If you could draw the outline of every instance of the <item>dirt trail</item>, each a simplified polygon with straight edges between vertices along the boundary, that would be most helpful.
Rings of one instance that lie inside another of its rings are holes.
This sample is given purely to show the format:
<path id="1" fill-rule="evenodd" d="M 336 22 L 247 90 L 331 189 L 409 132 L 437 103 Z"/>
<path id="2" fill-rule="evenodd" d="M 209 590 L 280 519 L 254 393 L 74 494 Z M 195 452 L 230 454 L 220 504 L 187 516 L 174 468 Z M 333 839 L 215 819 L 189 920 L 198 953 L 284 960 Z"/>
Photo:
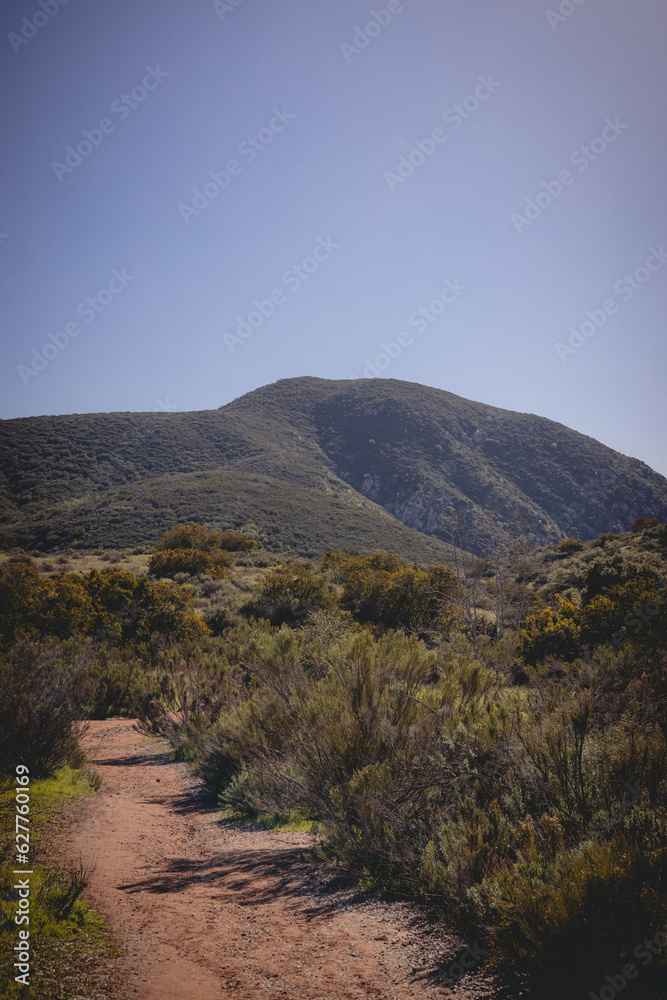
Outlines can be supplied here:
<path id="1" fill-rule="evenodd" d="M 137 995 L 143 1000 L 215 1000 L 222 997 L 315 1000 L 374 998 L 378 1000 L 434 1000 L 452 995 L 462 1000 L 487 994 L 484 988 L 451 990 L 429 978 L 428 956 L 422 972 L 413 966 L 429 936 L 410 926 L 409 909 L 355 899 L 355 894 L 321 886 L 303 860 L 303 852 L 312 842 L 306 834 L 253 831 L 221 824 L 218 811 L 205 809 L 193 795 L 187 766 L 167 762 L 166 748 L 144 740 L 127 719 L 92 723 L 84 743 L 91 764 L 104 780 L 100 793 L 86 804 L 82 821 L 72 828 L 64 845 L 66 855 L 96 865 L 87 895 L 108 917 L 115 937 L 125 950 L 125 957 L 116 961 L 127 998 Z"/>

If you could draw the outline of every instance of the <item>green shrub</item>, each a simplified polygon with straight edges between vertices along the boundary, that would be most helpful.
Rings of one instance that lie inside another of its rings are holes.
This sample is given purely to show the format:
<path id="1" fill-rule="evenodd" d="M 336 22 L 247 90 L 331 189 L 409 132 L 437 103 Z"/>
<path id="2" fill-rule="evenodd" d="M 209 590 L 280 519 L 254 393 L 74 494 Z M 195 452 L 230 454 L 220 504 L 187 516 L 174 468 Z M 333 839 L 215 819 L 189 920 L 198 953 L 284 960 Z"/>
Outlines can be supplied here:
<path id="1" fill-rule="evenodd" d="M 257 548 L 257 544 L 246 536 L 227 531 L 223 532 L 209 529 L 193 522 L 193 524 L 180 524 L 165 533 L 155 545 L 149 564 L 149 575 L 159 577 L 173 577 L 180 573 L 195 575 L 206 574 L 211 576 L 220 577 L 224 575 L 224 571 L 234 563 L 234 553 L 245 553 Z"/>
<path id="2" fill-rule="evenodd" d="M 33 568 L 20 564 L 7 565 L 0 569 L 0 634 L 6 647 L 22 635 L 36 638 L 53 637 L 62 639 L 90 635 L 102 641 L 121 643 L 133 640 L 147 640 L 154 631 L 177 639 L 207 634 L 206 625 L 193 613 L 191 597 L 172 583 L 164 581 L 153 584 L 118 568 L 107 568 L 101 573 L 95 569 L 84 575 L 59 573 L 50 578 L 42 578 Z"/>
<path id="3" fill-rule="evenodd" d="M 254 540 L 249 538 L 245 535 L 229 531 L 224 531 L 220 533 L 219 547 L 224 551 L 248 553 L 259 548 L 258 543 Z"/>
<path id="4" fill-rule="evenodd" d="M 258 548 L 257 543 L 244 535 L 229 531 L 221 531 L 213 530 L 195 523 L 177 525 L 163 534 L 159 541 L 154 546 L 155 551 L 191 549 L 198 551 L 211 553 L 215 551 L 240 552 L 248 552 Z"/>
<path id="5" fill-rule="evenodd" d="M 16 764 L 26 764 L 35 778 L 48 775 L 64 764 L 80 762 L 78 738 L 82 730 L 71 695 L 63 684 L 57 662 L 47 657 L 35 656 L 35 647 L 28 643 L 16 647 L 11 653 L 0 655 L 0 766 L 2 774 L 13 774 Z"/>
<path id="6" fill-rule="evenodd" d="M 632 523 L 630 530 L 634 533 L 658 526 L 659 524 L 658 518 L 654 516 L 645 516 L 636 518 Z"/>
<path id="7" fill-rule="evenodd" d="M 451 567 L 443 565 L 433 566 L 426 572 L 410 566 L 393 554 L 378 553 L 368 556 L 354 556 L 328 552 L 323 559 L 323 568 L 331 570 L 336 583 L 342 584 L 341 607 L 350 612 L 356 622 L 373 626 L 380 632 L 396 629 L 425 636 L 447 633 L 461 616 L 456 606 L 461 602 L 455 574 Z"/>
<path id="8" fill-rule="evenodd" d="M 570 662 L 578 656 L 581 650 L 580 640 L 581 628 L 577 620 L 577 608 L 572 602 L 560 597 L 558 609 L 545 608 L 527 617 L 525 628 L 521 631 L 518 654 L 525 663 L 532 665 L 543 662 L 547 657 L 559 658 Z"/>
<path id="9" fill-rule="evenodd" d="M 528 616 L 525 627 L 520 634 L 519 657 L 526 663 L 533 665 L 543 662 L 549 657 L 571 662 L 583 653 L 585 646 L 611 645 L 619 649 L 630 639 L 642 647 L 656 652 L 665 646 L 667 638 L 667 589 L 651 576 L 633 575 L 622 583 L 602 585 L 608 574 L 594 564 L 586 575 L 587 585 L 580 605 L 559 595 L 557 608 L 547 608 Z"/>
<path id="10" fill-rule="evenodd" d="M 45 600 L 49 591 L 48 582 L 44 581 L 33 567 L 23 562 L 10 562 L 0 568 L 0 637 L 4 643 L 12 643 L 19 633 L 33 634 L 38 630 Z"/>
<path id="11" fill-rule="evenodd" d="M 486 920 L 493 924 L 498 966 L 521 972 L 531 996 L 558 998 L 600 988 L 607 974 L 617 974 L 628 961 L 633 961 L 633 948 L 663 929 L 667 920 L 667 899 L 657 888 L 667 879 L 667 848 L 644 852 L 621 836 L 610 842 L 583 846 L 561 854 L 556 864 L 538 872 L 526 865 L 516 865 L 514 870 L 487 882 L 478 896 L 486 910 Z M 638 995 L 654 1000 L 667 972 L 664 952 L 649 971 L 641 967 Z"/>
<path id="12" fill-rule="evenodd" d="M 255 589 L 256 597 L 245 607 L 246 612 L 259 617 L 268 619 L 273 625 L 294 624 L 302 623 L 312 611 L 331 609 L 335 604 L 335 599 L 323 580 L 315 576 L 309 566 L 283 565 L 269 572 L 260 580 Z"/>
<path id="13" fill-rule="evenodd" d="M 556 551 L 568 554 L 579 551 L 584 550 L 584 544 L 579 539 L 572 537 L 566 537 L 559 542 L 555 547 Z"/>
<path id="14" fill-rule="evenodd" d="M 158 650 L 152 660 L 150 669 L 134 677 L 133 704 L 142 729 L 147 733 L 168 738 L 182 758 L 190 758 L 198 754 L 222 711 L 236 700 L 239 688 L 238 671 L 232 668 L 223 653 L 215 649 L 205 650 L 191 641 Z"/>
<path id="15" fill-rule="evenodd" d="M 179 573 L 191 575 L 213 575 L 216 566 L 213 559 L 207 552 L 189 548 L 181 549 L 162 549 L 154 553 L 149 559 L 149 576 L 161 578 L 174 576 Z"/>

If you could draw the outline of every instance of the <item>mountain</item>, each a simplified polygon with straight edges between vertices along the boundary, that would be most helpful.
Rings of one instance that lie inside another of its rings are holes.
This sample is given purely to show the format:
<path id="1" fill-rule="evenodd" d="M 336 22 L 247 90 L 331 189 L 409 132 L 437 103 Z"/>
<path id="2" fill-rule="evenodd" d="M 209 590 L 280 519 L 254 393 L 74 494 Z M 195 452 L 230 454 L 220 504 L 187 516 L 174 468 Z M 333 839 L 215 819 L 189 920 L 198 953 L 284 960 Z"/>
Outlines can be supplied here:
<path id="1" fill-rule="evenodd" d="M 170 524 L 190 520 L 253 532 L 270 549 L 311 556 L 333 547 L 361 551 L 387 549 L 422 562 L 442 559 L 445 552 L 447 510 L 465 515 L 467 545 L 480 555 L 509 539 L 518 516 L 528 537 L 545 544 L 571 534 L 585 540 L 604 532 L 626 531 L 635 517 L 652 514 L 667 520 L 667 480 L 643 464 L 551 420 L 470 401 L 444 391 L 390 379 L 332 381 L 308 377 L 283 380 L 244 395 L 218 410 L 182 413 L 120 413 L 28 418 L 0 421 L 0 531 L 8 544 L 46 550 L 75 544 L 80 547 L 124 547 L 151 544 Z"/>

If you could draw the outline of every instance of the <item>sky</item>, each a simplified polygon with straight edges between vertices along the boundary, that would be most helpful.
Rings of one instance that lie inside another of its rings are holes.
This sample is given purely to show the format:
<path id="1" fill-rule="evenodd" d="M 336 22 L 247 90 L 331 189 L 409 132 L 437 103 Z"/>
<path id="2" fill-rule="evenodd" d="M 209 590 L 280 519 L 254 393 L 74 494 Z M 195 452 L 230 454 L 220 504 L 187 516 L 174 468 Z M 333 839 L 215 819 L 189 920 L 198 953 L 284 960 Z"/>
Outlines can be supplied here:
<path id="1" fill-rule="evenodd" d="M 0 418 L 69 413 L 211 409 L 275 380 L 306 375 L 335 379 L 386 377 L 429 385 L 510 410 L 539 414 L 585 433 L 667 475 L 666 437 L 667 187 L 664 182 L 667 7 L 650 0 L 434 0 L 128 0 L 7 0 L 0 13 L 3 159 L 0 192 L 1 367 Z"/>

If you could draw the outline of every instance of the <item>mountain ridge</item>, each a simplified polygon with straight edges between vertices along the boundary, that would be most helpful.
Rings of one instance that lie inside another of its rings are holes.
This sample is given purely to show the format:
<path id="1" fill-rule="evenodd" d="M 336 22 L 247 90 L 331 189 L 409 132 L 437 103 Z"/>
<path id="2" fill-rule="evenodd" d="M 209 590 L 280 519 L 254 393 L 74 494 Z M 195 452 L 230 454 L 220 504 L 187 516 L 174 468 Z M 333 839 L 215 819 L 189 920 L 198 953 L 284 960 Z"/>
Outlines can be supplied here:
<path id="1" fill-rule="evenodd" d="M 107 527 L 109 545 L 148 544 L 178 517 L 233 528 L 253 525 L 260 537 L 279 550 L 313 554 L 333 547 L 366 548 L 377 534 L 379 549 L 389 544 L 420 560 L 442 557 L 448 536 L 447 521 L 453 510 L 465 521 L 469 547 L 481 555 L 510 542 L 517 517 L 533 542 L 552 543 L 570 533 L 586 540 L 602 532 L 627 530 L 635 517 L 651 514 L 667 520 L 667 480 L 645 465 L 555 421 L 464 399 L 446 391 L 391 379 L 340 380 L 305 377 L 281 380 L 246 393 L 218 409 L 177 413 L 68 415 L 0 420 L 0 531 L 8 543 L 47 548 L 73 544 L 100 545 Z M 281 527 L 281 504 L 290 508 L 295 524 Z M 338 518 L 346 521 L 345 531 L 323 526 Z M 266 500 L 273 490 L 278 503 Z M 309 500 L 316 514 L 308 517 Z"/>

